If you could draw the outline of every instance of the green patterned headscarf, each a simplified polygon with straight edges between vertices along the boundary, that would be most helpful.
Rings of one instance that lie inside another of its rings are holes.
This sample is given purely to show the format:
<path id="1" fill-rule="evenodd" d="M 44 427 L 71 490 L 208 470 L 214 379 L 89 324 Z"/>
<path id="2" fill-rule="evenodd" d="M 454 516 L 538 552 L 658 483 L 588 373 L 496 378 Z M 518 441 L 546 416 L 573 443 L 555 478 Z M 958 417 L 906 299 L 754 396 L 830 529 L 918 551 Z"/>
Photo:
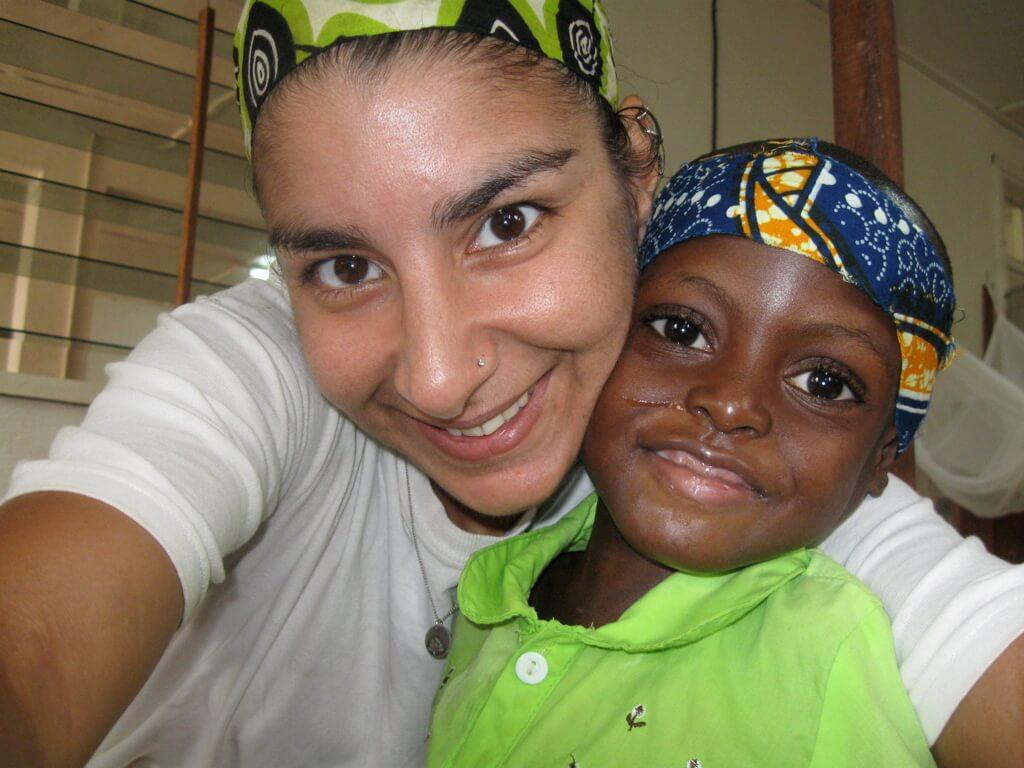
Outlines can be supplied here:
<path id="1" fill-rule="evenodd" d="M 610 32 L 599 0 L 247 0 L 236 29 L 233 52 L 237 89 L 246 149 L 249 154 L 252 130 L 262 104 L 273 87 L 303 60 L 347 39 L 422 29 L 445 28 L 496 37 L 528 48 L 557 61 L 593 85 L 614 108 L 618 98 Z"/>

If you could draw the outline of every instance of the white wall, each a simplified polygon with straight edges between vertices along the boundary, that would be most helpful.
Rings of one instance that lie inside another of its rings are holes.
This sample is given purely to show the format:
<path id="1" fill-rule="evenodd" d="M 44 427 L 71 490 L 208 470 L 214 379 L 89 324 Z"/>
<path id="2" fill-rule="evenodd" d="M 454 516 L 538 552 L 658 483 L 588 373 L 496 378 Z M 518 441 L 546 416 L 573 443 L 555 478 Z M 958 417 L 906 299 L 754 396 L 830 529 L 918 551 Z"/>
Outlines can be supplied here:
<path id="1" fill-rule="evenodd" d="M 18 460 L 45 457 L 50 443 L 60 427 L 79 423 L 84 415 L 84 406 L 25 399 L 0 395 L 0 454 L 0 490 L 6 490 L 11 472 Z"/>
<path id="2" fill-rule="evenodd" d="M 967 315 L 954 331 L 962 344 L 975 352 L 981 348 L 981 286 L 986 279 L 1001 282 L 1000 241 L 1001 170 L 1024 180 L 1024 140 L 912 65 L 903 61 L 900 68 L 906 188 L 934 221 L 950 249 L 959 303 Z M 828 15 L 809 0 L 719 0 L 719 146 L 786 135 L 814 135 L 830 141 L 833 137 L 830 45 Z M 711 25 L 709 0 L 605 0 L 617 44 L 623 93 L 639 92 L 659 116 L 666 136 L 669 171 L 711 148 Z"/>

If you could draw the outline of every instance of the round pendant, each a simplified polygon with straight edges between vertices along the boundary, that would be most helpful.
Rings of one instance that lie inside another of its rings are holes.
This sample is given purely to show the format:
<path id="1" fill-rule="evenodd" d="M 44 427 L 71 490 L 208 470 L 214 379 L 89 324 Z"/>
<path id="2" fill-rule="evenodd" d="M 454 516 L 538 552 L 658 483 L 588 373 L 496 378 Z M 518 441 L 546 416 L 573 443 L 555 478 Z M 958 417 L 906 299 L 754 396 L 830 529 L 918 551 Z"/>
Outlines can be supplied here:
<path id="1" fill-rule="evenodd" d="M 429 654 L 436 659 L 443 659 L 447 657 L 451 644 L 451 636 L 447 628 L 442 623 L 435 623 L 427 632 L 425 638 L 425 645 Z"/>

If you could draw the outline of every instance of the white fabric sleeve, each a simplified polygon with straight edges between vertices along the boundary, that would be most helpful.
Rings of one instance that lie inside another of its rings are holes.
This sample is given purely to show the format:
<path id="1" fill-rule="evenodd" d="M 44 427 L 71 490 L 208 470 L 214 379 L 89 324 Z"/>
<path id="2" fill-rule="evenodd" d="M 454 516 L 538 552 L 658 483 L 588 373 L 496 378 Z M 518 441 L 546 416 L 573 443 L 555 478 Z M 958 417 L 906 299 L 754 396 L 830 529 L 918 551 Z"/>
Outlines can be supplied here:
<path id="1" fill-rule="evenodd" d="M 868 499 L 821 545 L 823 550 L 862 580 L 882 601 L 890 617 L 901 675 L 930 744 L 934 743 L 957 706 L 989 666 L 1024 630 L 1024 566 L 1014 566 L 988 553 L 975 537 L 965 539 L 935 512 L 932 501 L 922 497 L 893 475 L 881 497 Z"/>
<path id="2" fill-rule="evenodd" d="M 22 463 L 16 468 L 5 498 L 42 490 L 74 492 L 103 501 L 128 515 L 155 537 L 171 558 L 183 586 L 186 619 L 201 601 L 210 583 L 224 579 L 223 557 L 247 541 L 274 505 L 289 467 L 289 458 L 298 454 L 308 428 L 311 385 L 282 288 L 253 281 L 197 302 L 160 317 L 157 326 L 124 361 L 108 366 L 109 381 L 88 410 L 81 426 L 60 430 L 46 460 Z"/>

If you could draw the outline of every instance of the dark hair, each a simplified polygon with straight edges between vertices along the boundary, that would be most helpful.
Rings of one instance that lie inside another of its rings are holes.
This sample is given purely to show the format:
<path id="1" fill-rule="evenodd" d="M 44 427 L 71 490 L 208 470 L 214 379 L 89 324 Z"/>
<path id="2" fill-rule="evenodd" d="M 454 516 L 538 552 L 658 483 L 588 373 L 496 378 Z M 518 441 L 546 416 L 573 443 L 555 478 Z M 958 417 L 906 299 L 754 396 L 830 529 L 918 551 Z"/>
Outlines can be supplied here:
<path id="1" fill-rule="evenodd" d="M 817 151 L 846 165 L 866 178 L 897 206 L 909 222 L 919 227 L 934 244 L 940 260 L 950 280 L 953 280 L 953 270 L 945 244 L 933 223 L 918 204 L 897 184 L 869 160 L 842 146 L 819 140 L 817 144 Z M 698 161 L 720 154 L 743 154 L 759 152 L 768 145 L 786 144 L 791 139 L 770 139 L 750 142 L 715 150 L 700 157 Z"/>
<path id="2" fill-rule="evenodd" d="M 318 84 L 341 64 L 365 79 L 385 77 L 395 62 L 408 56 L 429 56 L 430 60 L 451 59 L 458 63 L 483 64 L 510 80 L 517 81 L 529 77 L 541 77 L 564 93 L 566 104 L 589 110 L 598 122 L 603 143 L 621 180 L 643 175 L 659 164 L 660 138 L 650 140 L 650 147 L 635 149 L 631 146 L 626 121 L 634 119 L 632 115 L 620 114 L 602 97 L 595 87 L 559 63 L 535 51 L 500 39 L 452 29 L 424 29 L 371 36 L 344 40 L 300 64 L 269 94 L 261 111 L 262 115 L 288 91 Z M 252 167 L 255 168 L 257 152 L 263 152 L 265 141 L 258 141 L 260 121 L 252 127 Z M 253 172 L 253 185 L 258 199 L 259 189 Z"/>

